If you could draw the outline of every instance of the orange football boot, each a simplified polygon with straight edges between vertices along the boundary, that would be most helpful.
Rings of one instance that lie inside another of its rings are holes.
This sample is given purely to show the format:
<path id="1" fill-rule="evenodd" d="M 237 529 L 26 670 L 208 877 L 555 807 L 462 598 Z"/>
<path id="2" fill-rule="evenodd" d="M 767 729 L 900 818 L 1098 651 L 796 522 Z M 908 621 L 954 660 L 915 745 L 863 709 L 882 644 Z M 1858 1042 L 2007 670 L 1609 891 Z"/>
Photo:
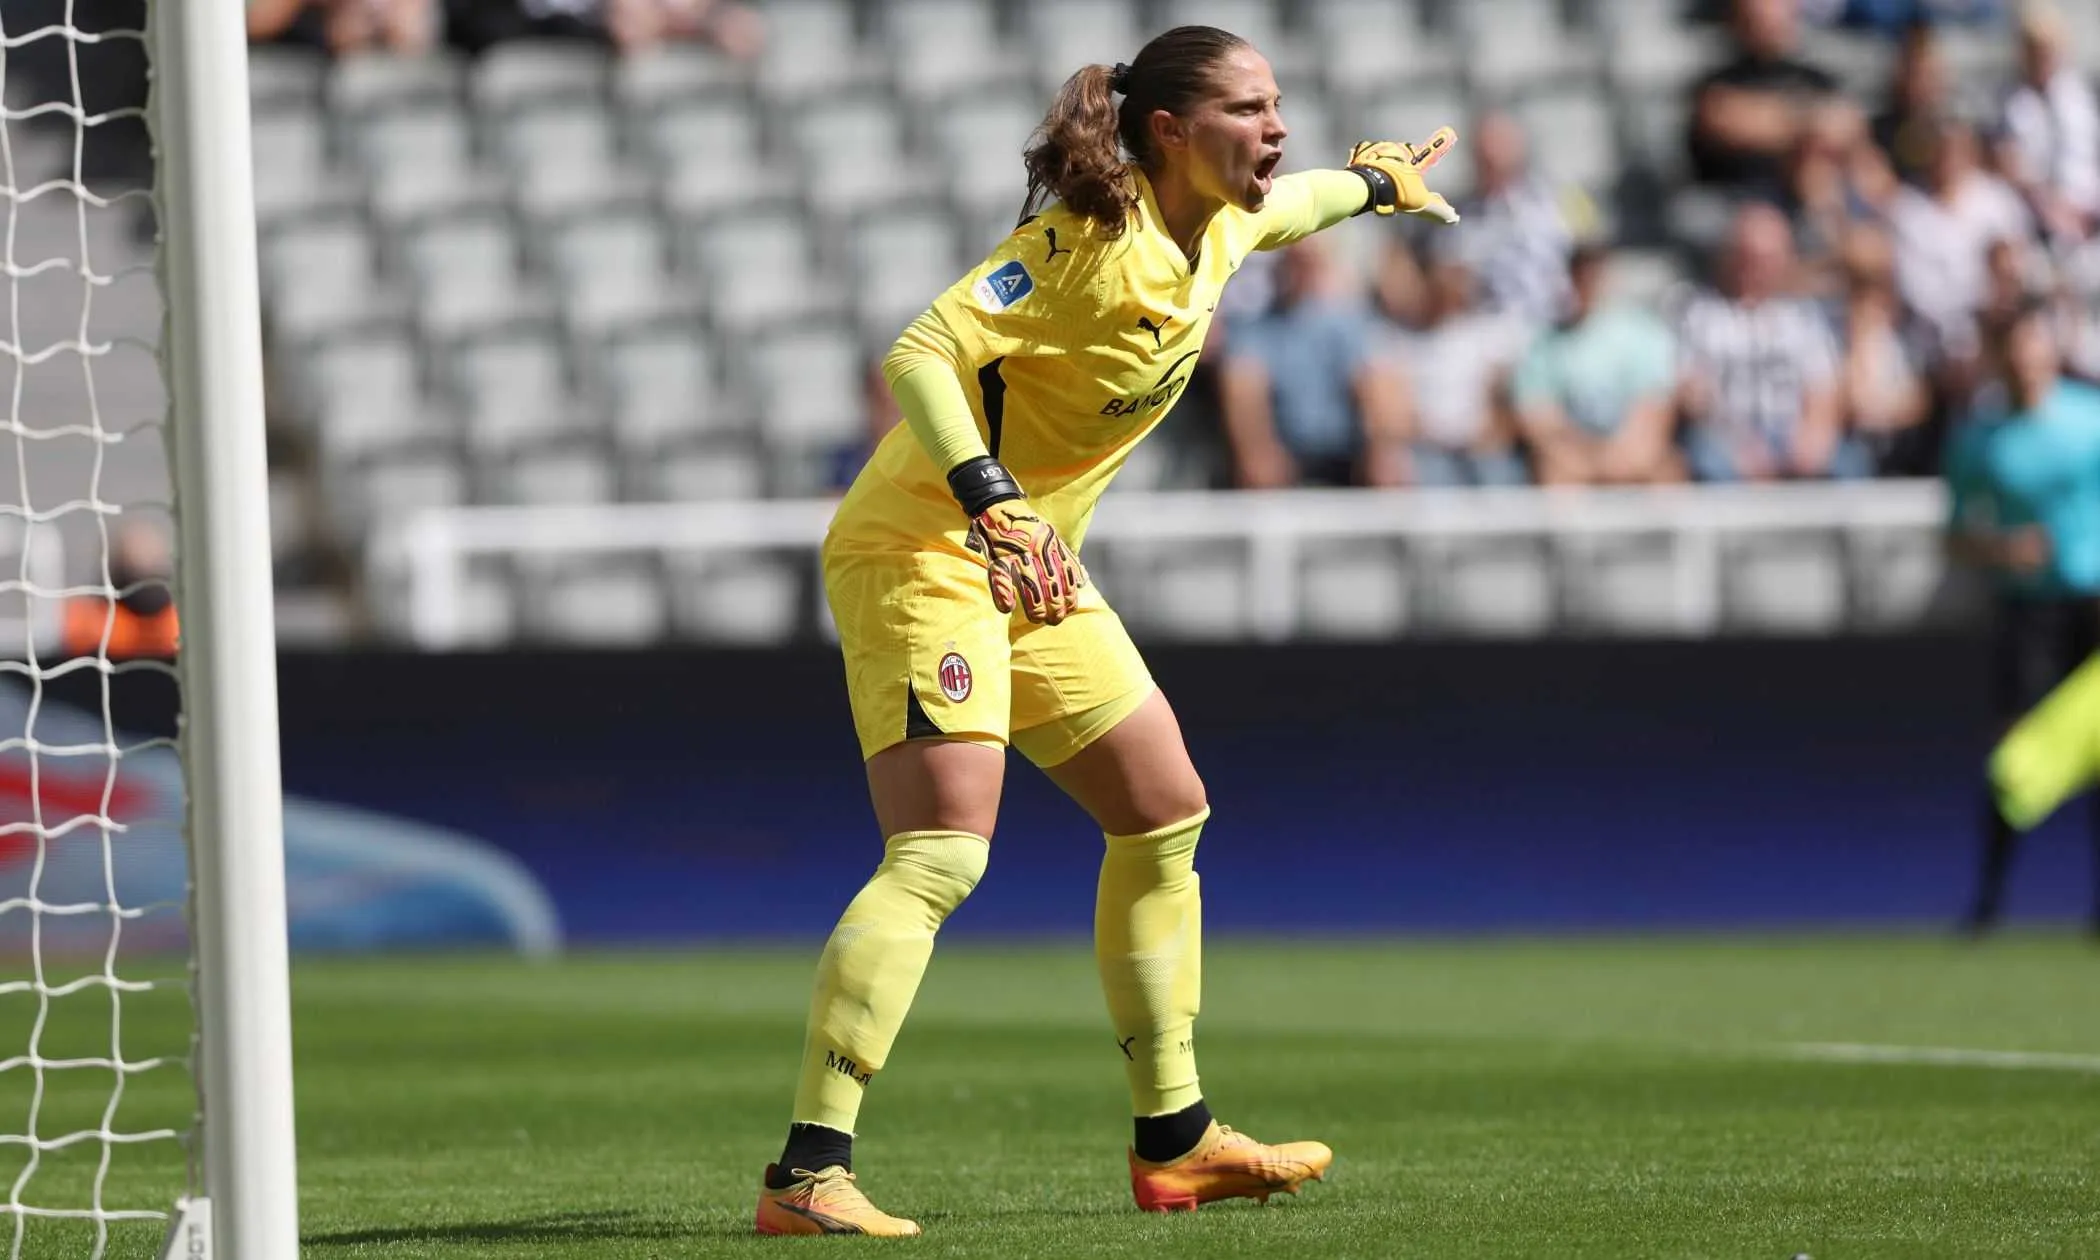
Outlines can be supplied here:
<path id="1" fill-rule="evenodd" d="M 1132 1149 L 1129 1160 L 1134 1194 L 1139 1207 L 1148 1211 L 1193 1211 L 1200 1203 L 1247 1196 L 1265 1202 L 1273 1192 L 1296 1193 L 1307 1180 L 1322 1180 L 1334 1156 L 1324 1143 L 1303 1141 L 1270 1146 L 1213 1121 L 1193 1150 L 1173 1161 L 1157 1163 L 1140 1159 Z"/>
<path id="2" fill-rule="evenodd" d="M 888 1215 L 875 1207 L 858 1187 L 853 1174 L 835 1164 L 819 1171 L 792 1170 L 797 1180 L 784 1189 L 774 1190 L 763 1181 L 755 1216 L 756 1232 L 768 1235 L 850 1234 L 892 1237 L 916 1236 L 922 1232 L 916 1222 Z M 766 1182 L 772 1179 L 776 1166 L 766 1167 Z"/>

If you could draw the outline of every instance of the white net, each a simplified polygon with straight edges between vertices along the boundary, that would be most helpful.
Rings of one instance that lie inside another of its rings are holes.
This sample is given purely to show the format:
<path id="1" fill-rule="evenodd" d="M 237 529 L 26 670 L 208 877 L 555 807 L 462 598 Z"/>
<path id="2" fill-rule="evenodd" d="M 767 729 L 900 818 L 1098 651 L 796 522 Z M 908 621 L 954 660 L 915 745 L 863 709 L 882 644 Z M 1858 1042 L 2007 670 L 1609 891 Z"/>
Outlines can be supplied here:
<path id="1" fill-rule="evenodd" d="M 189 1185 L 195 1105 L 182 841 L 183 779 L 174 741 L 175 673 L 159 655 L 172 622 L 172 495 L 162 440 L 167 399 L 157 358 L 162 313 L 151 242 L 155 229 L 145 93 L 148 44 L 143 0 L 6 0 L 0 7 L 0 274 L 0 642 L 0 1048 L 0 1244 L 12 1260 L 153 1255 L 170 1207 Z"/>

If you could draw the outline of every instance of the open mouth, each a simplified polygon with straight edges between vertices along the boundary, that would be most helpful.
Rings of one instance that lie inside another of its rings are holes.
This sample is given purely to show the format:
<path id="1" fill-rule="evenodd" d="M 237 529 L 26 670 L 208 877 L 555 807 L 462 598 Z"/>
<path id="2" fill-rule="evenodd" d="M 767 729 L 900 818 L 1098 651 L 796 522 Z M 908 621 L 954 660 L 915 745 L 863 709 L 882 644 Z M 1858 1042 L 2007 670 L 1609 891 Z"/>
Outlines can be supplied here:
<path id="1" fill-rule="evenodd" d="M 1280 164 L 1282 155 L 1280 150 L 1263 158 L 1257 165 L 1254 173 L 1257 181 L 1266 192 Z"/>

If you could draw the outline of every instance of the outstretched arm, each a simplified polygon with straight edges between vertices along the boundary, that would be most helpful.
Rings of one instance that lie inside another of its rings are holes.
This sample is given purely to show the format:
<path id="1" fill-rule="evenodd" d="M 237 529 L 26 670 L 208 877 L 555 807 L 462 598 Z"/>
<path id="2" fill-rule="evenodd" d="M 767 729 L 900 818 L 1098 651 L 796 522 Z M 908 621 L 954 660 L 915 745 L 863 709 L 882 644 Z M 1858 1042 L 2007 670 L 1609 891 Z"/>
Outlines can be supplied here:
<path id="1" fill-rule="evenodd" d="M 1277 178 L 1261 218 L 1264 231 L 1256 247 L 1265 250 L 1281 247 L 1369 210 L 1383 216 L 1399 213 L 1415 214 L 1449 224 L 1458 222 L 1458 215 L 1441 195 L 1427 188 L 1423 175 L 1456 143 L 1456 131 L 1445 126 L 1421 146 L 1395 142 L 1364 142 L 1354 146 L 1345 169 L 1309 171 Z"/>

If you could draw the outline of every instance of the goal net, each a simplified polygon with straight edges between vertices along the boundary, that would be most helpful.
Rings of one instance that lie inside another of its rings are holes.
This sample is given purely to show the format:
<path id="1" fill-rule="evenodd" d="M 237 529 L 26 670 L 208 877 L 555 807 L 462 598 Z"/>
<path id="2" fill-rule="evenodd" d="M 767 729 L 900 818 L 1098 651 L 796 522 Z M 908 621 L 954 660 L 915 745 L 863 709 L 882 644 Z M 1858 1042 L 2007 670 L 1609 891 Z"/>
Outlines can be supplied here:
<path id="1" fill-rule="evenodd" d="M 252 211 L 223 201 L 229 159 L 243 167 L 232 193 L 247 198 L 245 69 L 236 62 L 219 98 L 199 101 L 196 83 L 238 57 L 239 5 L 166 0 L 6 0 L 0 7 L 0 601 L 0 1188 L 0 1253 L 13 1260 L 174 1255 L 196 1260 L 292 1255 L 289 1202 L 257 1209 L 260 1195 L 289 1196 L 289 1053 L 283 1008 L 281 823 L 275 818 L 274 673 L 269 663 L 266 549 L 258 592 L 252 556 L 223 543 L 230 525 L 254 528 L 261 500 L 260 382 L 238 339 L 253 333 Z M 274 1135 L 285 1180 L 239 1191 L 260 1132 Z M 250 740 L 250 784 L 229 794 L 229 735 Z M 236 649 L 261 660 L 245 679 L 219 664 Z M 261 1030 L 261 1052 L 226 1033 L 235 1026 Z M 198 130 L 233 139 L 194 153 Z M 179 610 L 181 663 L 170 653 Z"/>

